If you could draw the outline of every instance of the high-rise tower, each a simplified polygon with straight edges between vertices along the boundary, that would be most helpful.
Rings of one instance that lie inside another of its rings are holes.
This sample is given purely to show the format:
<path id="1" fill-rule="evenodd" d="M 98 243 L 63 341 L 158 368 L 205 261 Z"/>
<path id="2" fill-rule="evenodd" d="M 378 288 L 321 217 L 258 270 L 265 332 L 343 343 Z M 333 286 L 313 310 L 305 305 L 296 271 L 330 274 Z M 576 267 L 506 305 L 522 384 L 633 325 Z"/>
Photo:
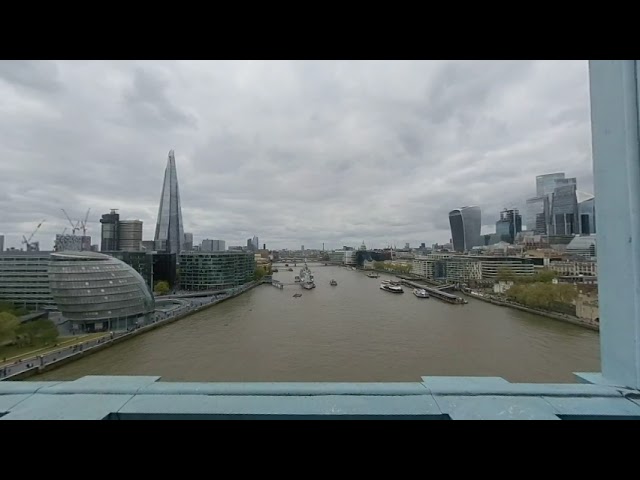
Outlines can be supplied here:
<path id="1" fill-rule="evenodd" d="M 181 205 L 175 161 L 174 150 L 169 151 L 167 165 L 165 171 L 164 179 L 154 239 L 156 243 L 156 249 L 160 251 L 179 254 L 182 249 L 184 238 L 183 223 L 182 218 Z"/>
<path id="2" fill-rule="evenodd" d="M 453 210 L 449 214 L 449 218 L 451 229 L 453 246 L 455 251 L 460 252 L 465 252 L 470 251 L 472 247 L 480 245 L 481 221 L 481 211 L 479 206 L 468 206 Z"/>

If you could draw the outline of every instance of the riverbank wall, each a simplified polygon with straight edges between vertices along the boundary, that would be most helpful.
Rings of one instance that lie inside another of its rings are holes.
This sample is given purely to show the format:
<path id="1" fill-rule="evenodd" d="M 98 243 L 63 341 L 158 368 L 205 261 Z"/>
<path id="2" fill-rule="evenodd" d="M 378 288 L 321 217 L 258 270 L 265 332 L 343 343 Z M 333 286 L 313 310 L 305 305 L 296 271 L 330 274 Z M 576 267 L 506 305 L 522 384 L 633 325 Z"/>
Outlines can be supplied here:
<path id="1" fill-rule="evenodd" d="M 160 320 L 106 340 L 104 342 L 82 350 L 41 366 L 37 365 L 31 368 L 6 377 L 2 380 L 23 380 L 42 373 L 55 369 L 84 357 L 100 351 L 104 349 L 125 341 L 152 330 L 162 327 L 180 320 L 193 314 L 207 309 L 213 306 L 238 296 L 266 282 L 260 281 L 256 281 L 242 287 L 237 291 L 225 297 L 216 300 L 208 304 L 197 307 L 181 314 Z"/>
<path id="2" fill-rule="evenodd" d="M 516 309 L 522 311 L 573 324 L 596 331 L 599 331 L 599 327 L 589 323 L 579 318 L 559 313 L 536 309 L 510 302 L 506 302 L 462 291 L 461 293 L 471 298 L 479 300 L 496 305 Z"/>

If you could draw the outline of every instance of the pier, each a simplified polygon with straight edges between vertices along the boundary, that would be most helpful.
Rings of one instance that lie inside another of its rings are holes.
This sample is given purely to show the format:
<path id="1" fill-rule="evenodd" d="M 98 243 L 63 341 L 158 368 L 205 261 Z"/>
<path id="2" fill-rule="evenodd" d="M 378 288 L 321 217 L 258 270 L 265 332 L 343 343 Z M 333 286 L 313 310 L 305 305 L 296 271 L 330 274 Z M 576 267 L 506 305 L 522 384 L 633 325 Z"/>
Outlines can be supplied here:
<path id="1" fill-rule="evenodd" d="M 406 279 L 402 279 L 401 282 L 406 285 L 415 288 L 423 289 L 428 292 L 430 296 L 434 297 L 452 304 L 462 304 L 466 303 L 463 299 L 455 295 L 448 293 L 436 288 L 426 286 Z"/>

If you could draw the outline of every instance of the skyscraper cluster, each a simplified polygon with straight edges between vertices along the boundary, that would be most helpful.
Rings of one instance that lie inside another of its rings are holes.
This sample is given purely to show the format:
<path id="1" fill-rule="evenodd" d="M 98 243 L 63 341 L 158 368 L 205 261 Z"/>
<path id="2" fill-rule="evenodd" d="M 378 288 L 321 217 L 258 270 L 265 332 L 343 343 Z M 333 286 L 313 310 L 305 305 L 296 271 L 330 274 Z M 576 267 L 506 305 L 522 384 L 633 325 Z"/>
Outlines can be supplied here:
<path id="1" fill-rule="evenodd" d="M 595 197 L 588 193 L 577 190 L 577 182 L 575 177 L 567 178 L 563 172 L 536 176 L 536 197 L 527 200 L 525 222 L 527 229 L 535 234 L 548 235 L 587 235 L 596 233 L 595 214 Z"/>
<path id="2" fill-rule="evenodd" d="M 517 209 L 506 209 L 500 212 L 500 217 L 496 224 L 496 234 L 481 235 L 481 212 L 479 206 L 468 206 L 453 210 L 449 214 L 453 248 L 457 252 L 466 252 L 477 246 L 489 245 L 501 242 L 514 243 L 517 235 L 526 225 L 526 230 L 536 235 L 557 236 L 590 235 L 596 233 L 595 210 L 595 196 L 578 190 L 576 177 L 567 178 L 563 172 L 542 175 L 536 176 L 536 196 L 527 200 L 524 220 Z"/>

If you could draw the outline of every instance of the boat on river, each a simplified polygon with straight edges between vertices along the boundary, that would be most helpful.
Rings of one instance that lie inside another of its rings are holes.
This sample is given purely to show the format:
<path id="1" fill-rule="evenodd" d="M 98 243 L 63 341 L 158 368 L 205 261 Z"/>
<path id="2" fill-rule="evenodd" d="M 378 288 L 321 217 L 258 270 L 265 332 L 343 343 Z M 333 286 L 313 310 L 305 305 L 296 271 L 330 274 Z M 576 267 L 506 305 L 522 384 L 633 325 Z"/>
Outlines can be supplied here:
<path id="1" fill-rule="evenodd" d="M 404 293 L 402 286 L 398 285 L 393 285 L 389 283 L 384 283 L 384 282 L 380 284 L 380 289 L 393 293 Z"/>
<path id="2" fill-rule="evenodd" d="M 421 298 L 429 298 L 429 296 L 428 292 L 424 289 L 420 289 L 416 288 L 417 289 L 413 289 L 413 293 L 416 297 Z"/>

